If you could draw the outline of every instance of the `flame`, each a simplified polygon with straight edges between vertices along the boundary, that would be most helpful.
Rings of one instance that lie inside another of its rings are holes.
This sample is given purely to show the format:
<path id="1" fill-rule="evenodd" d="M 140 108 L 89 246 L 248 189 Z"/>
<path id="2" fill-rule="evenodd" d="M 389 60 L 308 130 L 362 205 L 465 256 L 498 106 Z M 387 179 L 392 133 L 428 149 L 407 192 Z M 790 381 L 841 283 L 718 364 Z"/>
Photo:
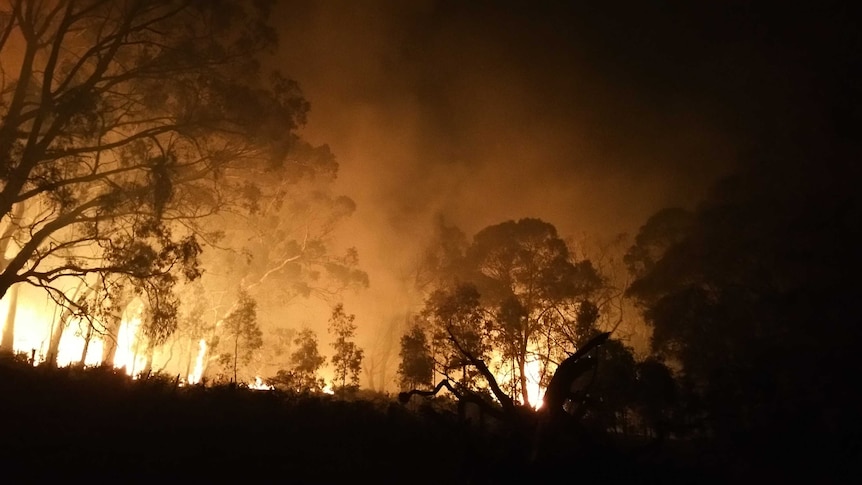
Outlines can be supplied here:
<path id="1" fill-rule="evenodd" d="M 43 314 L 31 306 L 23 304 L 23 298 L 19 298 L 19 302 L 16 309 L 15 324 L 15 330 L 13 348 L 16 352 L 21 352 L 31 355 L 35 349 L 37 359 L 33 359 L 38 361 L 43 354 L 47 352 L 48 342 L 47 333 L 42 328 L 46 326 L 40 322 L 46 321 Z M 2 329 L 5 333 L 6 317 L 8 313 L 8 299 L 4 299 L 0 303 L 0 317 L 3 321 Z"/>
<path id="2" fill-rule="evenodd" d="M 192 373 L 188 376 L 187 381 L 190 384 L 197 384 L 201 382 L 204 364 L 204 360 L 208 346 L 205 339 L 201 338 L 199 342 L 199 347 L 197 356 L 195 361 L 195 365 Z"/>
<path id="3" fill-rule="evenodd" d="M 541 385 L 541 361 L 536 359 L 525 363 L 525 372 L 527 379 L 527 393 L 529 400 L 532 404 L 534 409 L 539 409 L 543 403 L 542 399 L 545 390 Z"/>
<path id="4" fill-rule="evenodd" d="M 323 393 L 331 395 L 334 395 L 335 393 L 329 384 L 326 384 L 322 390 Z"/>
<path id="5" fill-rule="evenodd" d="M 543 404 L 542 400 L 545 390 L 541 383 L 542 377 L 542 360 L 538 357 L 540 353 L 538 348 L 529 348 L 527 360 L 525 363 L 524 370 L 526 379 L 527 395 L 531 406 L 535 409 L 539 409 Z M 511 388 L 513 381 L 518 381 L 519 375 L 515 369 L 515 376 L 510 362 L 504 361 L 501 353 L 497 351 L 492 351 L 490 355 L 490 361 L 492 364 L 488 367 L 497 369 L 493 374 L 499 385 L 504 389 Z M 517 402 L 523 405 L 523 399 L 521 393 L 517 392 L 512 398 Z"/>
<path id="6" fill-rule="evenodd" d="M 90 323 L 75 319 L 69 324 L 69 328 L 65 330 L 58 349 L 57 358 L 57 366 L 66 366 L 79 363 L 81 358 L 85 343 L 85 339 L 82 335 L 78 335 L 73 329 L 80 328 Z M 92 337 L 87 348 L 87 354 L 84 360 L 84 364 L 90 366 L 96 366 L 101 364 L 104 344 L 101 338 Z"/>
<path id="7" fill-rule="evenodd" d="M 274 386 L 266 385 L 263 380 L 260 376 L 255 376 L 254 382 L 248 384 L 248 388 L 256 390 L 274 390 Z"/>
<path id="8" fill-rule="evenodd" d="M 141 323 L 141 319 L 138 314 L 130 319 L 124 319 L 120 327 L 117 338 L 117 347 L 114 359 L 114 367 L 118 369 L 125 369 L 126 374 L 130 376 L 135 376 L 136 372 L 140 372 L 147 364 L 147 357 L 141 353 L 145 348 L 146 344 L 139 334 Z"/>
<path id="9" fill-rule="evenodd" d="M 54 305 L 47 303 L 39 305 L 38 300 L 30 296 L 25 288 L 21 288 L 16 311 L 13 350 L 32 356 L 34 365 L 43 361 L 47 356 L 50 339 L 57 317 L 52 311 Z M 71 320 L 61 339 L 57 357 L 57 365 L 66 366 L 79 363 L 84 349 L 85 339 L 77 330 L 88 324 L 77 319 Z M 90 341 L 84 361 L 84 365 L 99 365 L 101 361 L 103 343 L 100 338 L 93 336 Z M 0 303 L 0 317 L 5 328 L 8 309 L 8 301 L 4 298 Z"/>

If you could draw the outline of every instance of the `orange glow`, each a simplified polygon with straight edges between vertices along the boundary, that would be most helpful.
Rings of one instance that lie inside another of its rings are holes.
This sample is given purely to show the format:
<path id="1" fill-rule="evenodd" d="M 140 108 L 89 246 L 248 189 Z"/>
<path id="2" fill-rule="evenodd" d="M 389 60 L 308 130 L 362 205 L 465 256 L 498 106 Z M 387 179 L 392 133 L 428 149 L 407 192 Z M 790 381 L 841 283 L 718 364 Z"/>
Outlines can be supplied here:
<path id="1" fill-rule="evenodd" d="M 542 369 L 542 360 L 534 356 L 538 353 L 538 349 L 533 349 L 528 352 L 528 359 L 533 358 L 525 363 L 525 371 L 527 382 L 527 393 L 531 406 L 535 409 L 539 409 L 542 405 L 542 398 L 546 389 L 541 385 Z M 498 369 L 493 375 L 502 389 L 511 389 L 513 379 L 517 380 L 519 378 L 517 374 L 513 377 L 510 365 L 503 361 L 499 352 L 493 351 L 490 357 L 490 369 Z M 518 403 L 523 404 L 523 400 L 520 391 L 511 397 Z"/>
<path id="2" fill-rule="evenodd" d="M 274 388 L 273 386 L 267 385 L 263 382 L 263 380 L 260 376 L 256 376 L 253 382 L 249 383 L 248 386 L 250 389 L 259 390 L 273 390 Z"/>
<path id="3" fill-rule="evenodd" d="M 22 352 L 31 355 L 35 349 L 37 362 L 47 351 L 49 340 L 46 322 L 50 322 L 50 318 L 46 318 L 44 314 L 32 306 L 24 304 L 24 299 L 19 296 L 15 319 L 15 331 L 13 347 L 16 352 Z M 8 301 L 4 298 L 0 303 L 0 316 L 3 322 L 2 328 L 5 333 L 6 318 L 8 310 Z"/>
<path id="4" fill-rule="evenodd" d="M 541 361 L 537 359 L 529 361 L 525 364 L 525 372 L 527 379 L 527 392 L 529 400 L 534 409 L 539 409 L 543 403 L 542 399 L 545 389 L 540 385 L 541 377 Z"/>
<path id="5" fill-rule="evenodd" d="M 57 362 L 58 366 L 66 366 L 79 363 L 85 343 L 85 339 L 74 330 L 87 324 L 76 319 L 72 321 L 67 329 L 65 330 L 58 349 Z M 99 338 L 94 337 L 90 340 L 84 364 L 90 366 L 95 366 L 100 365 L 102 361 L 103 341 Z"/>
<path id="6" fill-rule="evenodd" d="M 55 320 L 59 318 L 59 312 L 55 315 L 53 303 L 41 302 L 29 295 L 26 288 L 21 288 L 16 311 L 15 321 L 14 350 L 34 357 L 34 365 L 40 363 L 46 358 L 53 326 L 59 324 Z M 79 363 L 84 349 L 85 339 L 81 334 L 80 330 L 88 324 L 77 319 L 72 319 L 63 333 L 57 355 L 57 365 L 62 366 Z M 84 365 L 99 365 L 101 361 L 103 342 L 98 336 L 93 336 L 87 348 L 87 354 L 84 361 Z M 5 331 L 8 301 L 4 298 L 0 303 L 0 317 Z"/>
<path id="7" fill-rule="evenodd" d="M 199 342 L 199 346 L 194 368 L 191 374 L 187 378 L 187 382 L 190 384 L 197 384 L 201 382 L 204 366 L 204 360 L 207 350 L 207 344 L 206 340 L 202 338 Z"/>
<path id="8" fill-rule="evenodd" d="M 140 315 L 136 315 L 128 320 L 124 319 L 120 327 L 117 338 L 117 347 L 114 359 L 114 367 L 118 369 L 124 368 L 127 375 L 134 376 L 145 368 L 147 361 L 145 353 L 146 345 L 139 333 L 141 322 Z"/>

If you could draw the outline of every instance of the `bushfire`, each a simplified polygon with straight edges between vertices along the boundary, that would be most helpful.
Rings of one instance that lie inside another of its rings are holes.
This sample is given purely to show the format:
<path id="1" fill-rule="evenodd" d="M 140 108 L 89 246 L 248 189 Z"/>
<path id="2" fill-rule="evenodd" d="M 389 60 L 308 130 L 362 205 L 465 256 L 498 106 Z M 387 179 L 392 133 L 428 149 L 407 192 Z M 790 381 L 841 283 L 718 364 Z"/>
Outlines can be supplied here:
<path id="1" fill-rule="evenodd" d="M 56 362 L 58 366 L 78 365 L 95 366 L 107 363 L 135 378 L 144 373 L 164 372 L 176 376 L 182 384 L 196 385 L 203 382 L 210 350 L 207 339 L 201 338 L 187 345 L 177 345 L 175 341 L 151 350 L 142 332 L 142 316 L 143 306 L 138 302 L 133 302 L 126 310 L 115 336 L 108 335 L 98 320 L 88 321 L 77 318 L 69 320 L 56 343 Z M 53 301 L 36 297 L 24 289 L 18 299 L 14 316 L 14 352 L 27 354 L 35 366 L 49 359 L 52 335 L 56 333 L 62 312 Z M 527 393 L 531 405 L 537 409 L 541 406 L 544 389 L 542 385 L 542 364 L 540 358 L 526 361 Z M 256 376 L 245 384 L 252 389 L 267 390 L 273 388 L 265 383 L 265 377 Z M 0 301 L 0 316 L 5 332 L 9 311 L 8 298 Z M 502 385 L 511 381 L 512 377 L 506 370 L 506 366 L 499 366 L 495 377 Z M 323 392 L 333 394 L 332 387 L 326 386 Z M 112 356 L 108 350 L 110 345 L 114 348 Z"/>

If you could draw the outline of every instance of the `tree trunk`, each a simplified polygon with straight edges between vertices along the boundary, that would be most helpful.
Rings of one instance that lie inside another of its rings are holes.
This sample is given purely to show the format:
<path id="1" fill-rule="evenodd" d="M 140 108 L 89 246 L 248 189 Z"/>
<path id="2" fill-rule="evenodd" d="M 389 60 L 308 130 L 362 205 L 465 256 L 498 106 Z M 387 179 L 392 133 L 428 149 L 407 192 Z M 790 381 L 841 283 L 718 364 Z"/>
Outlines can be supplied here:
<path id="1" fill-rule="evenodd" d="M 522 400 L 522 404 L 526 406 L 530 406 L 528 387 L 525 364 L 526 357 L 518 357 L 518 365 L 519 377 L 521 389 Z"/>
<path id="2" fill-rule="evenodd" d="M 120 325 L 120 320 L 111 316 L 106 319 L 106 332 L 104 338 L 104 342 L 102 356 L 101 360 L 103 365 L 113 366 L 118 344 L 117 340 L 117 336 Z"/>
<path id="3" fill-rule="evenodd" d="M 68 321 L 71 316 L 71 311 L 65 308 L 59 320 L 52 329 L 49 345 L 45 359 L 45 362 L 52 367 L 56 367 L 58 363 L 59 346 L 64 332 L 68 325 Z"/>
<path id="4" fill-rule="evenodd" d="M 58 323 L 53 328 L 46 357 L 46 361 L 48 365 L 56 367 L 58 363 L 57 361 L 59 352 L 59 348 L 62 336 L 69 324 L 69 321 L 73 314 L 72 308 L 65 308 Z M 77 295 L 81 288 L 81 284 L 76 288 L 76 293 L 73 297 L 79 305 L 83 303 L 92 290 L 92 287 L 87 287 L 81 295 Z"/>
<path id="5" fill-rule="evenodd" d="M 10 353 L 14 353 L 14 340 L 15 322 L 17 307 L 19 287 L 18 285 L 12 285 L 8 294 L 8 307 L 5 324 L 3 330 L 2 340 L 0 340 L 0 350 Z"/>
<path id="6" fill-rule="evenodd" d="M 83 367 L 85 365 L 90 341 L 92 336 L 92 323 L 88 321 L 87 325 L 87 329 L 84 338 L 84 344 L 79 364 Z"/>
<path id="7" fill-rule="evenodd" d="M 153 358 L 154 354 L 155 346 L 148 342 L 145 352 L 145 363 L 144 367 L 141 372 L 147 379 L 152 372 Z M 137 360 L 137 354 L 134 359 Z"/>
<path id="8" fill-rule="evenodd" d="M 6 267 L 9 262 L 5 257 L 9 246 L 12 241 L 15 234 L 20 229 L 16 221 L 20 220 L 23 216 L 25 207 L 24 203 L 17 203 L 12 212 L 6 220 L 6 226 L 0 236 L 0 271 L 0 276 L 10 276 L 5 274 Z M 0 284 L 0 299 L 2 299 L 10 288 L 15 283 L 6 283 L 5 281 Z M 5 279 L 0 277 L 0 281 Z"/>

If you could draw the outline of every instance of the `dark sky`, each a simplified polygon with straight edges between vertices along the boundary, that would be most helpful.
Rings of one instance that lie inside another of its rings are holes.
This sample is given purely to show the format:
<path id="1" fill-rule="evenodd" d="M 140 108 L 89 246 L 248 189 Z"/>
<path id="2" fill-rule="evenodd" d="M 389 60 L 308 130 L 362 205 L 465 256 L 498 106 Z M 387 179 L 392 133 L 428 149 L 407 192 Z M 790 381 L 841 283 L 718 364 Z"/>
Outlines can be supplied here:
<path id="1" fill-rule="evenodd" d="M 703 2 L 546 2 L 423 0 L 282 1 L 274 22 L 282 28 L 279 67 L 301 85 L 313 107 L 305 135 L 315 143 L 329 143 L 341 164 L 339 189 L 358 203 L 357 213 L 344 229 L 344 245 L 356 245 L 373 288 L 363 296 L 359 319 L 385 320 L 398 311 L 399 275 L 404 272 L 435 217 L 441 215 L 470 234 L 490 224 L 528 216 L 540 217 L 556 225 L 564 236 L 606 238 L 621 232 L 634 233 L 650 214 L 669 205 L 693 206 L 713 182 L 744 164 L 753 141 L 768 138 L 803 119 L 815 125 L 829 124 L 834 85 L 844 78 L 842 57 L 859 45 L 852 12 L 822 2 L 806 7 L 739 1 Z"/>

